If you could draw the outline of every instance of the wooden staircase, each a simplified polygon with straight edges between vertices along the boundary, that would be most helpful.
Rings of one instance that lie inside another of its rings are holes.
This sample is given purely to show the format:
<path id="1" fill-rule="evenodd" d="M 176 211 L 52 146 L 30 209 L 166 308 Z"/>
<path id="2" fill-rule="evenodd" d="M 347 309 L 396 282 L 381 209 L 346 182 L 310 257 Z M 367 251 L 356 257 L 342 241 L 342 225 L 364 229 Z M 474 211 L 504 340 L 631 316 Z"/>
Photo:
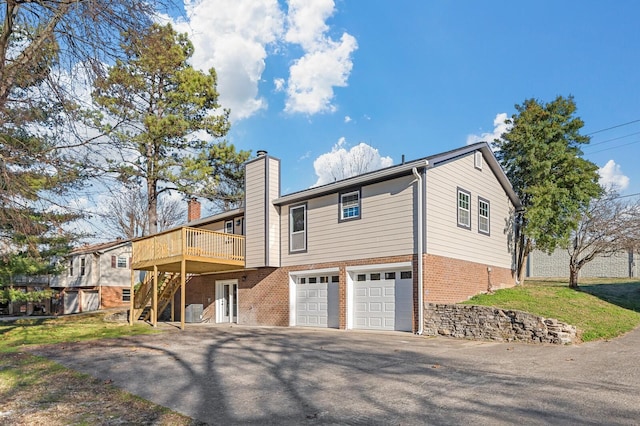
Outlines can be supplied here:
<path id="1" fill-rule="evenodd" d="M 134 313 L 133 317 L 138 320 L 147 321 L 150 319 L 152 307 L 153 289 L 153 274 L 147 274 L 144 281 L 140 287 L 135 293 L 134 298 Z M 181 278 L 179 273 L 158 273 L 158 314 L 164 311 L 169 304 L 180 287 Z"/>

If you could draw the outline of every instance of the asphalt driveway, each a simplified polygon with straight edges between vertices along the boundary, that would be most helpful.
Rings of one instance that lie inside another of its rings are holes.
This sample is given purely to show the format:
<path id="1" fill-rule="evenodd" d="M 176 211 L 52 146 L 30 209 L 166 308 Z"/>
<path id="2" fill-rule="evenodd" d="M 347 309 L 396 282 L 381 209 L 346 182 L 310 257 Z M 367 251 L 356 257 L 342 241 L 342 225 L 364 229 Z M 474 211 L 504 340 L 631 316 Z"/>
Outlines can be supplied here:
<path id="1" fill-rule="evenodd" d="M 266 328 L 235 326 L 188 325 L 185 331 L 170 330 L 163 334 L 44 347 L 38 352 L 74 369 L 104 380 L 142 397 L 210 424 L 479 424 L 486 425 L 515 424 L 640 424 L 640 328 L 618 339 L 571 346 L 511 344 L 420 337 L 408 334 L 289 328 Z"/>

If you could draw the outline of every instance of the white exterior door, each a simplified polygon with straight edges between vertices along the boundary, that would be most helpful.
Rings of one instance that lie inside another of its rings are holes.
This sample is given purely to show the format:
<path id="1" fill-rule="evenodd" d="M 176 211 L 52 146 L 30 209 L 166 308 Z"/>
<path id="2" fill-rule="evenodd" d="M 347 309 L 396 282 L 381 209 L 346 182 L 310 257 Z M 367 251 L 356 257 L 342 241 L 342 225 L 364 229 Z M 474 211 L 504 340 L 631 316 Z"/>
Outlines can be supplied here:
<path id="1" fill-rule="evenodd" d="M 221 323 L 232 323 L 237 322 L 238 302 L 238 287 L 237 280 L 229 280 L 225 281 L 216 281 L 216 322 Z"/>
<path id="2" fill-rule="evenodd" d="M 362 329 L 406 331 L 412 331 L 413 295 L 413 280 L 410 274 L 403 274 L 399 271 L 374 271 L 370 272 L 360 272 L 353 275 L 353 328 Z M 407 275 L 409 278 L 400 278 Z"/>

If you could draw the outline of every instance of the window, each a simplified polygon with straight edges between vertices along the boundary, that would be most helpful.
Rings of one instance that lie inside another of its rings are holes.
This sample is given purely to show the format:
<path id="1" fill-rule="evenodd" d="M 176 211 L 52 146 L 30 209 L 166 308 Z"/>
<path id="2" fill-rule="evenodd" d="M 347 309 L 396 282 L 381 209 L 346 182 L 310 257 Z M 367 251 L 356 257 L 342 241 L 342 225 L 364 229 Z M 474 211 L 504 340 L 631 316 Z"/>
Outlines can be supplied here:
<path id="1" fill-rule="evenodd" d="M 69 276 L 73 276 L 74 272 L 74 266 L 73 259 L 70 259 L 69 262 Z"/>
<path id="2" fill-rule="evenodd" d="M 128 302 L 131 300 L 130 297 L 130 289 L 123 289 L 122 292 L 122 301 L 124 302 Z"/>
<path id="3" fill-rule="evenodd" d="M 489 235 L 490 233 L 490 205 L 489 201 L 478 197 L 478 232 Z"/>
<path id="4" fill-rule="evenodd" d="M 381 278 L 381 274 L 379 273 L 371 273 L 370 276 L 370 280 L 374 281 L 375 280 L 380 280 Z"/>
<path id="5" fill-rule="evenodd" d="M 327 276 L 321 276 L 320 279 L 320 283 L 328 283 L 329 281 L 329 277 Z"/>
<path id="6" fill-rule="evenodd" d="M 366 281 L 366 274 L 358 274 L 356 280 L 357 281 L 361 281 L 359 282 Z"/>
<path id="7" fill-rule="evenodd" d="M 338 283 L 339 281 L 339 276 L 336 275 L 331 277 L 331 282 L 334 283 Z"/>
<path id="8" fill-rule="evenodd" d="M 306 284 L 306 277 L 302 277 L 300 278 L 299 279 L 299 284 Z"/>
<path id="9" fill-rule="evenodd" d="M 458 187 L 457 195 L 458 193 L 457 200 L 457 223 L 459 227 L 470 229 L 471 227 L 470 204 L 470 193 L 459 188 Z"/>
<path id="10" fill-rule="evenodd" d="M 127 257 L 123 256 L 119 256 L 117 259 L 117 268 L 127 268 Z"/>
<path id="11" fill-rule="evenodd" d="M 394 280 L 396 277 L 396 273 L 394 272 L 386 272 L 385 275 L 385 280 Z"/>
<path id="12" fill-rule="evenodd" d="M 340 221 L 356 219 L 360 218 L 360 191 L 358 190 L 340 194 Z"/>
<path id="13" fill-rule="evenodd" d="M 412 271 L 402 271 L 400 274 L 401 279 L 408 279 L 412 278 Z"/>
<path id="14" fill-rule="evenodd" d="M 317 283 L 317 277 L 309 277 L 308 282 L 310 283 L 308 284 L 313 284 Z"/>
<path id="15" fill-rule="evenodd" d="M 80 275 L 83 276 L 85 275 L 86 269 L 85 258 L 81 258 L 80 267 Z"/>
<path id="16" fill-rule="evenodd" d="M 234 232 L 234 224 L 233 220 L 229 220 L 231 221 L 226 221 L 224 227 L 224 232 L 229 234 L 233 234 Z"/>
<path id="17" fill-rule="evenodd" d="M 306 251 L 306 205 L 299 205 L 290 209 L 290 251 L 295 252 Z"/>

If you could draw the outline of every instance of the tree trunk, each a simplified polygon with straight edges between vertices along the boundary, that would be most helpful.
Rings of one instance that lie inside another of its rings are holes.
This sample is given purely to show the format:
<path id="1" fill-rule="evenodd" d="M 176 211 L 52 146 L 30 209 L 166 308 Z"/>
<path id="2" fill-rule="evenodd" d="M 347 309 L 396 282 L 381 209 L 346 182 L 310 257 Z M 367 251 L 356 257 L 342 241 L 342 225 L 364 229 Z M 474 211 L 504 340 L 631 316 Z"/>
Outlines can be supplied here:
<path id="1" fill-rule="evenodd" d="M 572 263 L 571 262 L 570 267 L 569 288 L 573 289 L 577 289 L 579 288 L 578 281 L 580 268 L 576 265 Z"/>
<path id="2" fill-rule="evenodd" d="M 525 271 L 526 260 L 531 250 L 531 241 L 521 234 L 519 237 L 519 243 L 518 245 L 516 263 L 517 261 L 516 269 L 517 283 L 520 284 L 524 283 L 526 269 Z"/>
<path id="3" fill-rule="evenodd" d="M 157 193 L 156 180 L 148 179 L 147 189 L 148 193 L 148 217 L 149 235 L 152 235 L 156 233 L 158 228 L 157 226 L 158 222 L 157 217 Z"/>

